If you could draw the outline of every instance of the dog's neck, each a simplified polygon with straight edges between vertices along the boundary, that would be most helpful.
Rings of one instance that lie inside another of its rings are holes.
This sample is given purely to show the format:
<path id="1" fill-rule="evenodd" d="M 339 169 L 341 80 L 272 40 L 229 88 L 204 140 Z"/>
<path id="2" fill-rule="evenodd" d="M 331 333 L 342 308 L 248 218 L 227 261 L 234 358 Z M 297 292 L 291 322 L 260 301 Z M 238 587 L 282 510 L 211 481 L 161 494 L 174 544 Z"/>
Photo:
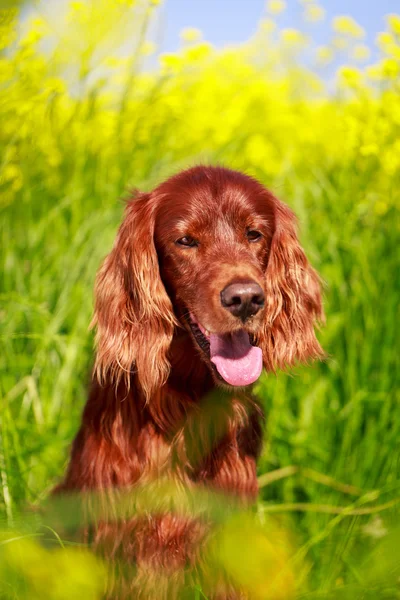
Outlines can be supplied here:
<path id="1" fill-rule="evenodd" d="M 168 387 L 191 398 L 195 402 L 208 394 L 216 387 L 210 370 L 203 360 L 202 353 L 195 345 L 189 334 L 183 330 L 177 330 L 172 341 L 169 353 L 169 358 L 171 366 L 171 371 L 167 383 Z"/>

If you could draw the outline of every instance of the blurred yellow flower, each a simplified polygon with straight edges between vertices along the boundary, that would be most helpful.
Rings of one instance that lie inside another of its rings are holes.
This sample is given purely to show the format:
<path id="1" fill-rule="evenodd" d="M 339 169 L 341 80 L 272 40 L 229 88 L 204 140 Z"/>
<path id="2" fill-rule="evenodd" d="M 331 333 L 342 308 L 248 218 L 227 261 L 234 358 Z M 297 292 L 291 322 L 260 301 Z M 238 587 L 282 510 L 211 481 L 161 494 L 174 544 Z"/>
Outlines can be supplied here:
<path id="1" fill-rule="evenodd" d="M 320 21 L 324 19 L 326 13 L 325 9 L 321 6 L 317 4 L 306 4 L 304 13 L 304 17 L 306 21 L 312 22 L 316 22 Z"/>
<path id="2" fill-rule="evenodd" d="M 184 57 L 188 62 L 192 62 L 199 61 L 209 56 L 211 53 L 212 46 L 208 43 L 204 42 L 187 48 L 184 53 Z"/>
<path id="3" fill-rule="evenodd" d="M 65 93 L 67 89 L 65 83 L 61 78 L 57 77 L 49 77 L 45 82 L 45 87 L 48 92 L 50 92 L 60 94 Z"/>
<path id="4" fill-rule="evenodd" d="M 360 149 L 360 154 L 363 156 L 369 156 L 378 155 L 379 151 L 379 146 L 375 143 L 369 143 L 371 144 L 366 144 L 361 146 Z"/>
<path id="5" fill-rule="evenodd" d="M 378 81 L 382 79 L 383 75 L 381 65 L 380 63 L 377 63 L 370 65 L 365 68 L 365 72 L 369 79 Z"/>
<path id="6" fill-rule="evenodd" d="M 387 77 L 391 78 L 393 77 L 397 77 L 400 73 L 400 65 L 398 61 L 393 58 L 386 58 L 381 62 L 382 70 L 383 74 Z"/>
<path id="7" fill-rule="evenodd" d="M 74 11 L 78 12 L 83 10 L 85 9 L 85 5 L 84 2 L 75 0 L 77 1 L 71 1 L 69 4 L 70 8 Z"/>
<path id="8" fill-rule="evenodd" d="M 333 19 L 333 30 L 338 33 L 347 35 L 351 37 L 358 38 L 363 38 L 365 35 L 365 31 L 352 17 L 345 15 L 339 16 Z"/>
<path id="9" fill-rule="evenodd" d="M 349 87 L 353 87 L 358 86 L 361 82 L 361 72 L 355 67 L 343 65 L 338 70 L 338 75 L 339 81 L 349 86 Z"/>
<path id="10" fill-rule="evenodd" d="M 381 32 L 377 34 L 376 38 L 376 42 L 378 46 L 382 49 L 385 49 L 385 47 L 395 44 L 395 40 L 392 34 L 388 32 Z"/>
<path id="11" fill-rule="evenodd" d="M 267 172 L 273 174 L 277 173 L 280 167 L 280 163 L 275 151 L 271 144 L 263 134 L 254 134 L 249 137 L 245 144 L 245 154 L 248 164 L 261 168 Z"/>
<path id="12" fill-rule="evenodd" d="M 34 540 L 27 537 L 17 535 L 10 542 L 2 545 L 0 549 L 0 575 L 2 580 L 6 580 L 11 577 L 13 584 L 18 587 L 13 591 L 18 598 L 64 600 L 75 597 L 90 598 L 94 600 L 101 598 L 106 572 L 104 567 L 100 560 L 87 550 L 74 548 L 47 550 Z M 16 591 L 20 585 L 20 592 Z"/>
<path id="13" fill-rule="evenodd" d="M 400 36 L 400 15 L 395 14 L 391 14 L 387 16 L 387 20 L 388 26 L 393 33 Z"/>
<path id="14" fill-rule="evenodd" d="M 121 59 L 117 57 L 113 56 L 109 56 L 105 58 L 103 62 L 104 66 L 111 68 L 115 68 L 121 65 Z"/>
<path id="15" fill-rule="evenodd" d="M 183 29 L 180 33 L 180 37 L 182 41 L 187 42 L 197 42 L 203 38 L 202 33 L 199 29 L 191 27 L 188 27 Z"/>
<path id="16" fill-rule="evenodd" d="M 270 18 L 265 18 L 263 19 L 262 19 L 259 26 L 260 30 L 266 33 L 272 33 L 277 27 L 276 23 Z"/>
<path id="17" fill-rule="evenodd" d="M 290 562 L 291 550 L 287 532 L 273 525 L 268 524 L 268 529 L 263 530 L 256 522 L 253 517 L 243 515 L 233 518 L 222 527 L 215 537 L 212 543 L 212 552 L 217 563 L 220 563 L 233 579 L 247 590 L 252 600 L 292 600 L 295 596 L 295 572 Z"/>
<path id="18" fill-rule="evenodd" d="M 300 31 L 296 29 L 292 28 L 286 28 L 288 29 L 283 29 L 281 33 L 281 37 L 284 43 L 290 45 L 302 45 L 306 44 L 308 40 L 306 36 Z"/>
<path id="19" fill-rule="evenodd" d="M 180 55 L 172 53 L 165 53 L 160 55 L 159 60 L 161 66 L 168 71 L 175 71 L 179 70 L 182 66 L 182 58 Z"/>
<path id="20" fill-rule="evenodd" d="M 40 17 L 36 17 L 31 20 L 31 24 L 32 28 L 37 29 L 39 29 L 43 31 L 49 32 L 49 28 L 48 24 L 44 18 Z"/>
<path id="21" fill-rule="evenodd" d="M 362 61 L 367 60 L 370 56 L 370 50 L 367 45 L 362 44 L 360 44 L 355 46 L 352 50 L 351 54 L 352 58 L 353 58 L 358 61 Z"/>
<path id="22" fill-rule="evenodd" d="M 40 31 L 38 30 L 32 29 L 27 32 L 27 33 L 19 42 L 19 46 L 23 47 L 26 46 L 31 46 L 35 45 L 42 39 L 44 34 Z"/>
<path id="23" fill-rule="evenodd" d="M 8 182 L 13 181 L 17 179 L 21 179 L 21 172 L 19 167 L 15 164 L 7 164 L 2 170 L 0 174 L 0 179 L 4 182 Z"/>
<path id="24" fill-rule="evenodd" d="M 318 63 L 327 64 L 333 60 L 334 56 L 334 51 L 331 47 L 327 46 L 322 46 L 318 48 L 317 47 L 316 54 Z"/>
<path id="25" fill-rule="evenodd" d="M 271 14 L 277 15 L 281 13 L 285 10 L 286 6 L 286 1 L 284 0 L 268 0 L 267 3 L 267 11 Z"/>
<path id="26" fill-rule="evenodd" d="M 343 37 L 334 37 L 332 41 L 332 43 L 335 48 L 339 50 L 343 50 L 349 47 L 349 41 L 347 38 Z"/>

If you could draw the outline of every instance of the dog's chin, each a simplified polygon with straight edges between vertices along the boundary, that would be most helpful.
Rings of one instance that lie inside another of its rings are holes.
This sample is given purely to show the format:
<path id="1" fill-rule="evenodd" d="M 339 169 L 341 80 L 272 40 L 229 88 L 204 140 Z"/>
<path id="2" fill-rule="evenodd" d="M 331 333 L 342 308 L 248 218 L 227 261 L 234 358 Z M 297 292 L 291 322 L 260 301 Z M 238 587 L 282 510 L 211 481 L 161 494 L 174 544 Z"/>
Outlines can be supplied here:
<path id="1" fill-rule="evenodd" d="M 217 334 L 208 332 L 200 323 L 192 313 L 186 315 L 186 323 L 192 338 L 200 351 L 202 358 L 209 368 L 217 386 L 232 388 L 245 388 L 255 383 L 262 371 L 262 351 L 256 344 L 254 333 L 248 331 L 244 328 L 233 331 L 229 333 Z"/>

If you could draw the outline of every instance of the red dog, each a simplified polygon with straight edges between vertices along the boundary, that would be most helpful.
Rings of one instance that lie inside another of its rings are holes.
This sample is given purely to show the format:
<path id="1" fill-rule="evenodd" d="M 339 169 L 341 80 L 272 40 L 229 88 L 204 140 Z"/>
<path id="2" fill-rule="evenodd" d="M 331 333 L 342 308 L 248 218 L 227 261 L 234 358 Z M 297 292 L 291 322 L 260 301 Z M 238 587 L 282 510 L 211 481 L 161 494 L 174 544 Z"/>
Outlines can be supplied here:
<path id="1" fill-rule="evenodd" d="M 202 485 L 252 502 L 257 496 L 256 461 L 261 447 L 262 411 L 251 393 L 251 386 L 259 377 L 264 366 L 268 372 L 323 355 L 314 333 L 314 322 L 322 316 L 320 282 L 297 240 L 294 214 L 256 180 L 244 174 L 220 167 L 198 166 L 175 175 L 149 193 L 138 193 L 128 204 L 115 244 L 97 276 L 94 324 L 97 328 L 97 354 L 94 381 L 80 430 L 74 442 L 69 469 L 59 491 L 123 488 L 169 477 L 189 487 Z M 150 570 L 172 574 L 194 560 L 200 535 L 197 520 L 180 519 L 168 513 L 125 522 L 123 535 L 106 525 L 96 531 L 95 542 L 109 540 L 108 556 L 121 556 L 136 563 L 138 583 L 129 588 L 141 597 L 173 598 L 172 592 L 162 592 L 160 581 L 157 593 L 146 596 L 145 576 Z M 214 390 L 219 390 L 209 403 L 203 400 Z"/>

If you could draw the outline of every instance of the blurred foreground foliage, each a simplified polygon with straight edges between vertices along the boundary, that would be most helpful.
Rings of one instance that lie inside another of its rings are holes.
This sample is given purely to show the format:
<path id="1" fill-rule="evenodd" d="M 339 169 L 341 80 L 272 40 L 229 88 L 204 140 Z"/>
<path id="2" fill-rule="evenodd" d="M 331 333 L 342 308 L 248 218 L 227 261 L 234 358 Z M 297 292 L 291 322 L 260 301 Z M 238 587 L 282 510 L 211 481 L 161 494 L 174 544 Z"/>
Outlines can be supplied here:
<path id="1" fill-rule="evenodd" d="M 365 46 L 363 29 L 350 17 L 340 15 L 332 22 L 332 37 L 319 48 L 311 40 L 313 24 L 325 15 L 318 2 L 304 2 L 304 30 L 279 29 L 279 14 L 286 5 L 280 0 L 271 0 L 253 38 L 243 45 L 217 51 L 194 28 L 183 31 L 181 51 L 153 58 L 152 31 L 160 8 L 155 0 L 98 0 L 94 2 L 35 3 L 18 12 L 17 3 L 0 4 L 0 187 L 2 283 L 1 292 L 0 508 L 5 532 L 0 543 L 1 597 L 64 598 L 65 589 L 56 589 L 55 571 L 71 582 L 71 596 L 99 597 L 102 566 L 90 555 L 69 547 L 53 554 L 24 528 L 20 510 L 28 504 L 40 504 L 63 471 L 67 449 L 75 433 L 86 394 L 92 355 L 92 338 L 87 329 L 91 314 L 93 281 L 99 262 L 110 248 L 124 207 L 120 199 L 131 186 L 146 190 L 177 170 L 200 162 L 221 163 L 256 176 L 294 209 L 299 217 L 301 238 L 312 262 L 326 282 L 327 325 L 319 336 L 330 357 L 326 363 L 263 379 L 257 389 L 269 415 L 264 451 L 260 466 L 259 524 L 272 512 L 277 513 L 278 531 L 295 532 L 298 563 L 294 567 L 300 598 L 399 598 L 400 541 L 398 536 L 399 464 L 399 320 L 400 92 L 400 16 L 388 15 L 386 30 L 378 34 L 375 50 Z M 244 558 L 254 543 L 260 566 L 271 556 L 270 542 L 245 525 L 228 525 L 221 542 L 225 558 L 244 586 L 257 579 Z M 254 597 L 270 597 L 263 586 L 253 589 Z"/>

